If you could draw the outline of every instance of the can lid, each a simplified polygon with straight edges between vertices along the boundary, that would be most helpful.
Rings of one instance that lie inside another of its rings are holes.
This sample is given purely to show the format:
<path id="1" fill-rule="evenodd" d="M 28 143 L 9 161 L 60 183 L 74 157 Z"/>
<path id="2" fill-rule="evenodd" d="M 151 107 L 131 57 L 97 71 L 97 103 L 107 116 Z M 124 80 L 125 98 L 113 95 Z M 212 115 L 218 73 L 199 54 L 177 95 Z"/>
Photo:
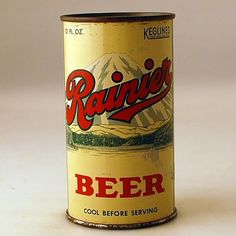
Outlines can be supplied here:
<path id="1" fill-rule="evenodd" d="M 171 13 L 161 12 L 106 12 L 104 13 L 88 13 L 74 14 L 64 15 L 60 17 L 62 21 L 73 22 L 126 22 L 145 21 L 160 20 L 173 19 L 175 18 L 175 14 Z"/>

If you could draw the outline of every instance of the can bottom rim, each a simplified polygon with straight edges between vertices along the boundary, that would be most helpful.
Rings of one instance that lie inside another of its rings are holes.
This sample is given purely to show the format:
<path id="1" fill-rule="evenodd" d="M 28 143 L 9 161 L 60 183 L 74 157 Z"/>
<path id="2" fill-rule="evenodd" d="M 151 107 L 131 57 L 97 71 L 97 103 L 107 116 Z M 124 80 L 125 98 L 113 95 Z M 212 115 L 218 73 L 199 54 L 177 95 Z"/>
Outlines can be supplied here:
<path id="1" fill-rule="evenodd" d="M 158 220 L 147 222 L 141 223 L 123 224 L 109 224 L 95 223 L 83 221 L 70 216 L 68 210 L 66 210 L 66 217 L 72 222 L 76 224 L 82 225 L 88 227 L 96 228 L 101 229 L 110 229 L 114 230 L 125 229 L 132 229 L 149 227 L 166 223 L 173 219 L 177 216 L 177 209 L 175 208 L 173 213 L 170 215 L 164 218 Z"/>

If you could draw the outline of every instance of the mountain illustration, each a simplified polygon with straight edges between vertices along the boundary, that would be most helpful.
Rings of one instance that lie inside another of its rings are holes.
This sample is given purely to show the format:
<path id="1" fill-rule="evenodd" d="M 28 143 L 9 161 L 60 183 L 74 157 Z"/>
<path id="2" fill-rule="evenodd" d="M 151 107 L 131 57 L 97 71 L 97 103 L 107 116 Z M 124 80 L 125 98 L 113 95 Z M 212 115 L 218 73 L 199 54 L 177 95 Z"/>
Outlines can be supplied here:
<path id="1" fill-rule="evenodd" d="M 119 121 L 107 119 L 117 110 L 110 112 L 106 112 L 100 115 L 95 115 L 93 125 L 89 130 L 84 131 L 79 128 L 75 120 L 73 124 L 67 127 L 67 143 L 71 149 L 81 146 L 106 147 L 127 147 L 149 145 L 157 146 L 161 147 L 169 144 L 173 139 L 172 98 L 172 93 L 170 92 L 164 99 L 150 107 L 145 109 L 134 116 L 130 124 Z M 149 72 L 142 66 L 137 63 L 126 54 L 117 54 L 113 53 L 111 54 L 106 54 L 96 60 L 85 69 L 91 72 L 94 76 L 96 80 L 94 91 L 99 91 L 118 84 L 112 81 L 111 76 L 114 71 L 120 71 L 123 75 L 122 83 L 134 79 L 141 79 L 143 74 Z M 128 106 L 126 103 L 124 107 Z M 76 81 L 79 81 L 79 77 Z M 67 101 L 69 105 L 71 104 Z"/>
<path id="2" fill-rule="evenodd" d="M 94 91 L 99 91 L 103 89 L 108 88 L 117 84 L 111 80 L 111 76 L 114 71 L 120 71 L 123 75 L 123 82 L 131 80 L 135 78 L 137 79 L 141 79 L 143 74 L 148 72 L 145 68 L 137 63 L 127 55 L 125 54 L 110 53 L 112 54 L 106 54 L 99 58 L 88 66 L 86 70 L 90 71 L 94 76 L 96 80 Z M 124 123 L 119 122 L 121 121 L 110 120 L 107 118 L 117 111 L 110 112 L 106 112 L 101 115 L 95 115 L 93 125 L 104 125 L 108 124 L 128 126 L 141 127 L 147 127 L 156 123 L 160 121 L 164 121 L 172 116 L 172 105 L 171 92 L 167 96 L 158 103 L 138 113 L 132 120 L 130 124 Z"/>

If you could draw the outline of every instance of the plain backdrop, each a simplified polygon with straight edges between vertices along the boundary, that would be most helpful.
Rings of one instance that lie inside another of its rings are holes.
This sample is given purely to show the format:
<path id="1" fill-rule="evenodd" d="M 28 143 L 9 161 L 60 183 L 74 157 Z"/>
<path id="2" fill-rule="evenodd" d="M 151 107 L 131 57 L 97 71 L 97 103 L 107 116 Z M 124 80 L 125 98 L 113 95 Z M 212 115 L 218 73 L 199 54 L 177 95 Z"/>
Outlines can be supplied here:
<path id="1" fill-rule="evenodd" d="M 116 231 L 111 233 L 118 235 L 191 235 L 236 235 L 236 159 L 235 155 L 236 131 L 236 89 L 235 72 L 236 50 L 236 0 L 187 0 L 143 1 L 73 0 L 61 1 L 12 0 L 6 1 L 0 0 L 0 170 L 0 236 L 31 235 L 111 235 L 110 231 L 101 231 L 74 225 L 66 220 L 64 214 L 66 207 L 66 175 L 64 117 L 64 92 L 63 31 L 59 16 L 66 13 L 119 11 L 164 11 L 176 13 L 174 32 L 175 76 L 175 134 L 176 186 L 176 203 L 179 213 L 177 219 L 163 226 L 131 231 Z"/>

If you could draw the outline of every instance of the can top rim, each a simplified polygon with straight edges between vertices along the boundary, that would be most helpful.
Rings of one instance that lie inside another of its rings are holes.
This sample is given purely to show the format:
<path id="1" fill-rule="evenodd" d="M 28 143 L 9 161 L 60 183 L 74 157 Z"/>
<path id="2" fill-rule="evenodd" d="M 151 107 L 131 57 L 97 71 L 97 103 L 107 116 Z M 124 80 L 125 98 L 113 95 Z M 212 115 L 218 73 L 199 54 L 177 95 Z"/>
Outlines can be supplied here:
<path id="1" fill-rule="evenodd" d="M 164 12 L 105 12 L 103 13 L 85 13 L 75 14 L 63 15 L 59 18 L 63 21 L 72 22 L 127 22 L 144 21 L 159 20 L 163 20 L 174 19 L 176 14 Z"/>

